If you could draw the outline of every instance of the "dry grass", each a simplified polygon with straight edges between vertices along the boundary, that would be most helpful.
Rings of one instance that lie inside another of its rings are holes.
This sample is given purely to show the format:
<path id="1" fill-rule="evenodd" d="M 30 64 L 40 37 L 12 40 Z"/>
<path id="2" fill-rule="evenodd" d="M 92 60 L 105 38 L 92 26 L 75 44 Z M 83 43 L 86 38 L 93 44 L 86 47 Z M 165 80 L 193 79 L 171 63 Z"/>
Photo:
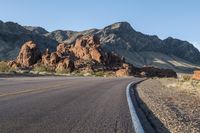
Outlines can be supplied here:
<path id="1" fill-rule="evenodd" d="M 2 61 L 0 63 L 0 72 L 9 72 L 10 71 L 10 67 L 8 66 L 6 62 Z"/>
<path id="2" fill-rule="evenodd" d="M 150 79 L 139 84 L 138 89 L 139 95 L 145 103 L 153 113 L 165 126 L 171 132 L 191 133 L 195 133 L 200 132 L 200 119 L 199 115 L 200 109 L 200 81 L 196 81 L 187 76 L 188 77 L 180 77 L 179 79 L 169 78 L 160 78 Z"/>

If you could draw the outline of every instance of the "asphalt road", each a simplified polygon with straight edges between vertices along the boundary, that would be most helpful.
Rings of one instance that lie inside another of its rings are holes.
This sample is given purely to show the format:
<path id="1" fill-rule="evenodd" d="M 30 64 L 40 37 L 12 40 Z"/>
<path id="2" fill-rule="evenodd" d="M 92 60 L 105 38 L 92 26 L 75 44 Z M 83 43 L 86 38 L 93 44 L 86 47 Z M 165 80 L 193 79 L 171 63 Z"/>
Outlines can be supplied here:
<path id="1" fill-rule="evenodd" d="M 86 78 L 64 77 L 23 77 L 17 78 L 0 78 L 0 133 L 132 133 L 133 131 L 132 123 L 126 97 L 126 85 L 132 81 L 138 82 L 141 79 L 134 78 Z"/>

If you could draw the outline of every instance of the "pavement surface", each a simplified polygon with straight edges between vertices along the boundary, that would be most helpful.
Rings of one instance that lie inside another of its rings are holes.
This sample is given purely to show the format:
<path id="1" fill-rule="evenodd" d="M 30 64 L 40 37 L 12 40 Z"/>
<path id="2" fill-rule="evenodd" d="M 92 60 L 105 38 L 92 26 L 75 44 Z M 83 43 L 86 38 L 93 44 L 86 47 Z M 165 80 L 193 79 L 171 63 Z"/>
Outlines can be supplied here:
<path id="1" fill-rule="evenodd" d="M 134 133 L 130 113 L 127 102 L 126 93 L 126 86 L 133 81 L 137 82 L 142 79 L 136 78 L 93 78 L 79 77 L 81 78 L 73 77 L 17 77 L 13 78 L 0 78 L 0 133 Z"/>

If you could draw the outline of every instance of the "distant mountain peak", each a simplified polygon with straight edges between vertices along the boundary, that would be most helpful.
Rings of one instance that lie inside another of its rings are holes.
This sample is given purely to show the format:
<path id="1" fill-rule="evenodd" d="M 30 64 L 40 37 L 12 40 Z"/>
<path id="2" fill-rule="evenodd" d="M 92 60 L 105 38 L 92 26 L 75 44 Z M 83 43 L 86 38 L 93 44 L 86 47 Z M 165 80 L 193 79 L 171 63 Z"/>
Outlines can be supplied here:
<path id="1" fill-rule="evenodd" d="M 132 26 L 127 22 L 125 21 L 123 22 L 118 22 L 110 25 L 104 28 L 105 29 L 110 28 L 108 29 L 116 30 L 114 29 L 128 30 L 133 30 Z"/>
<path id="2" fill-rule="evenodd" d="M 37 34 L 45 34 L 49 33 L 47 30 L 41 27 L 37 26 L 23 26 L 24 28 L 28 30 Z"/>

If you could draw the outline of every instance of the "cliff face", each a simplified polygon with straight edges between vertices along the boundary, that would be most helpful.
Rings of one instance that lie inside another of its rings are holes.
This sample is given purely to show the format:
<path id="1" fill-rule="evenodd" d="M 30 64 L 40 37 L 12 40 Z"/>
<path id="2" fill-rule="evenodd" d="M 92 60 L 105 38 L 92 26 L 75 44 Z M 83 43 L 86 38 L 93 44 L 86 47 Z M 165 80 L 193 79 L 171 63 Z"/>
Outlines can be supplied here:
<path id="1" fill-rule="evenodd" d="M 152 36 L 141 33 L 134 30 L 129 23 L 125 22 L 121 22 L 110 25 L 102 29 L 93 29 L 79 32 L 75 31 L 57 30 L 58 31 L 49 32 L 44 29 L 40 27 L 35 27 L 27 26 L 23 27 L 16 23 L 10 22 L 4 23 L 0 21 L 0 60 L 9 59 L 14 59 L 17 55 L 20 49 L 21 45 L 27 41 L 32 40 L 36 43 L 41 45 L 38 46 L 43 53 L 47 47 L 51 51 L 55 50 L 58 42 L 63 43 L 74 44 L 77 38 L 90 35 L 97 35 L 100 39 L 101 47 L 106 51 L 114 52 L 122 56 L 130 63 L 136 66 L 141 67 L 145 65 L 148 66 L 152 66 L 162 68 L 168 68 L 173 69 L 176 71 L 191 71 L 200 67 L 200 53 L 193 45 L 188 42 L 179 40 L 178 39 L 168 38 L 164 40 L 159 39 L 157 36 Z"/>

